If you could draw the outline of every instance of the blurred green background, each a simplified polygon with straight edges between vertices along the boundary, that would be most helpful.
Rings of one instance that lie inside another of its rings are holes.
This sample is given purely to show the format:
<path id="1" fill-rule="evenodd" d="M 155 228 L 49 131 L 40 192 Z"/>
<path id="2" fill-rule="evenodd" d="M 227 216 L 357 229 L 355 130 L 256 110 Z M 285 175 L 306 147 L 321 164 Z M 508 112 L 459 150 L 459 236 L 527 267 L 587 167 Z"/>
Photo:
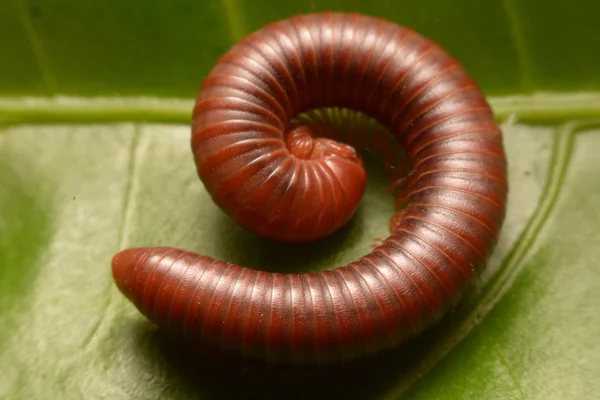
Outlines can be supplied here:
<path id="1" fill-rule="evenodd" d="M 600 213 L 600 134 L 600 52 L 599 3 L 594 0 L 565 1 L 518 0 L 350 0 L 307 0 L 286 3 L 267 0 L 121 0 L 0 0 L 0 368 L 0 399 L 218 399 L 229 398 L 592 399 L 600 394 L 600 319 L 595 298 L 600 288 Z M 110 272 L 110 257 L 121 248 L 145 245 L 171 245 L 250 266 L 274 270 L 315 271 L 347 263 L 368 252 L 375 237 L 385 237 L 393 207 L 384 176 L 373 170 L 365 198 L 353 223 L 328 240 L 302 246 L 276 246 L 234 226 L 210 200 L 196 176 L 189 148 L 189 118 L 198 87 L 218 57 L 240 38 L 267 23 L 299 13 L 323 11 L 358 11 L 409 26 L 438 42 L 463 63 L 488 96 L 502 126 L 510 169 L 509 209 L 499 243 L 478 289 L 448 318 L 418 340 L 398 350 L 356 364 L 319 371 L 273 369 L 190 354 L 154 329 L 115 289 Z"/>
<path id="2" fill-rule="evenodd" d="M 388 18 L 395 22 L 409 26 L 437 41 L 460 60 L 480 83 L 488 95 L 502 95 L 537 91 L 565 91 L 598 90 L 597 67 L 600 57 L 597 26 L 600 4 L 593 1 L 492 0 L 488 1 L 393 0 L 307 0 L 295 2 L 278 2 L 267 0 L 142 1 L 128 0 L 4 0 L 0 17 L 0 47 L 3 51 L 3 61 L 0 65 L 0 94 L 9 96 L 60 94 L 83 96 L 129 96 L 194 97 L 203 76 L 207 73 L 218 56 L 244 35 L 270 22 L 298 13 L 325 11 L 354 11 Z"/>

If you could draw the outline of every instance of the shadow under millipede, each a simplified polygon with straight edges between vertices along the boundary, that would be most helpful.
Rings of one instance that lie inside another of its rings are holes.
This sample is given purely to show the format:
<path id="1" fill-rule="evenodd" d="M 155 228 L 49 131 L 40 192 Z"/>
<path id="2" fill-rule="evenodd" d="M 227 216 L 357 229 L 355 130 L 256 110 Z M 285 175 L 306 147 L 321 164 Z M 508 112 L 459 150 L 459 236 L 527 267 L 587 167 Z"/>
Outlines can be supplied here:
<path id="1" fill-rule="evenodd" d="M 250 267 L 254 269 L 272 272 L 291 273 L 317 272 L 326 269 L 332 269 L 337 266 L 327 261 L 334 259 L 340 249 L 356 246 L 364 239 L 361 234 L 363 219 L 362 211 L 360 208 L 355 216 L 344 226 L 332 235 L 322 239 L 308 243 L 283 243 L 260 237 L 236 225 L 227 217 L 223 214 L 216 226 L 217 243 L 216 248 L 217 254 L 224 254 L 229 262 Z"/>
<path id="2" fill-rule="evenodd" d="M 362 249 L 364 255 L 371 251 L 369 245 L 375 243 L 375 237 L 366 237 L 365 226 L 365 221 L 377 214 L 382 214 L 383 210 L 369 210 L 363 201 L 350 221 L 328 237 L 306 243 L 284 243 L 269 239 L 263 238 L 237 225 L 228 217 L 224 213 L 220 213 L 215 223 L 211 225 L 215 232 L 216 244 L 214 251 L 214 255 L 231 263 L 246 266 L 257 270 L 286 273 L 296 273 L 317 272 L 338 267 L 344 263 L 338 256 L 341 249 Z M 383 167 L 379 156 L 365 152 L 361 152 L 368 176 L 367 192 L 377 194 L 389 209 L 390 215 L 393 211 L 394 197 L 392 193 L 385 192 L 389 189 L 391 174 Z M 386 208 L 386 221 L 388 217 Z"/>
<path id="3" fill-rule="evenodd" d="M 329 399 L 333 398 L 354 399 L 376 399 L 386 397 L 404 377 L 412 373 L 435 345 L 459 322 L 462 311 L 460 305 L 456 312 L 448 314 L 436 327 L 395 349 L 366 358 L 351 361 L 345 364 L 335 364 L 324 366 L 291 366 L 269 365 L 259 361 L 245 360 L 236 356 L 197 348 L 193 350 L 166 332 L 143 320 L 132 322 L 132 329 L 136 338 L 136 351 L 149 361 L 163 366 L 161 373 L 168 385 L 177 385 L 177 395 L 184 394 L 185 398 L 238 399 L 242 398 L 279 399 Z"/>

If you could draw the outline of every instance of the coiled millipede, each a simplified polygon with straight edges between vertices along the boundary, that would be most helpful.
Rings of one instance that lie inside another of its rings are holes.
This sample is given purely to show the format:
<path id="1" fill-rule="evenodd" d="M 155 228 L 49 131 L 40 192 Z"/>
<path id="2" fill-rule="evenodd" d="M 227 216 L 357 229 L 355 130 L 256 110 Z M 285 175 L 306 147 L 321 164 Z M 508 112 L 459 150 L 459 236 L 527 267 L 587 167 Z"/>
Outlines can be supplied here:
<path id="1" fill-rule="evenodd" d="M 148 319 L 191 342 L 272 362 L 317 363 L 345 361 L 391 348 L 429 328 L 454 306 L 477 279 L 495 245 L 505 214 L 507 190 L 506 163 L 501 132 L 479 87 L 458 62 L 435 43 L 412 30 L 382 19 L 354 14 L 322 13 L 296 16 L 264 27 L 241 40 L 220 58 L 204 82 L 193 111 L 191 146 L 199 177 L 217 205 L 238 224 L 262 236 L 283 241 L 309 241 L 329 235 L 348 222 L 357 209 L 366 187 L 366 173 L 357 151 L 351 145 L 316 136 L 312 125 L 292 123 L 294 117 L 311 110 L 335 107 L 361 112 L 385 126 L 406 152 L 410 171 L 396 197 L 399 207 L 390 224 L 390 235 L 369 254 L 348 265 L 317 273 L 291 274 L 264 272 L 169 247 L 125 249 L 113 257 L 112 269 L 116 285 Z"/>

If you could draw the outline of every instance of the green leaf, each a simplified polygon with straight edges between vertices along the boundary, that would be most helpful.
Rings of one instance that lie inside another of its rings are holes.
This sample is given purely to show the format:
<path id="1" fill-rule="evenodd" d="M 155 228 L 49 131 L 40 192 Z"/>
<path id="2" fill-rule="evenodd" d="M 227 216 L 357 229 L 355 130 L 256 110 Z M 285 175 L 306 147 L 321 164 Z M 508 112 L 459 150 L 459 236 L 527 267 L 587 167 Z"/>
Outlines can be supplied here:
<path id="1" fill-rule="evenodd" d="M 566 1 L 442 1 L 333 0 L 278 3 L 265 0 L 155 1 L 7 0 L 0 11 L 0 328 L 0 398 L 5 399 L 149 399 L 322 397 L 448 399 L 589 399 L 600 393 L 600 320 L 594 298 L 600 289 L 599 244 L 600 161 L 600 84 L 597 78 L 599 36 L 595 27 L 600 4 L 582 0 L 576 8 Z M 304 245 L 275 245 L 238 228 L 214 205 L 198 179 L 189 148 L 189 119 L 198 87 L 218 56 L 239 38 L 266 23 L 298 13 L 331 9 L 380 15 L 423 32 L 453 53 L 482 85 L 503 127 L 509 166 L 509 209 L 497 248 L 479 285 L 455 312 L 410 345 L 349 366 L 316 370 L 280 370 L 188 355 L 186 349 L 154 329 L 113 286 L 109 262 L 116 251 L 131 246 L 171 245 L 257 268 L 284 271 L 316 271 L 345 264 L 368 252 L 375 238 L 385 237 L 393 206 L 385 175 L 375 167 L 370 171 L 368 191 L 353 222 L 328 239 Z"/>

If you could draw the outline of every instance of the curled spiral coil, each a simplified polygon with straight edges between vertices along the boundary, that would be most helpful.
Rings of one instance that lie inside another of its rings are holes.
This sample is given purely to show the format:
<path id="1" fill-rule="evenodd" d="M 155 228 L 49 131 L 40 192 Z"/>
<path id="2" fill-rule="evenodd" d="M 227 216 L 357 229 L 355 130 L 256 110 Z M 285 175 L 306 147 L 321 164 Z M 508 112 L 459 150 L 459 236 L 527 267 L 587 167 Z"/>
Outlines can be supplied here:
<path id="1" fill-rule="evenodd" d="M 345 266 L 317 273 L 291 274 L 264 272 L 169 247 L 125 249 L 113 257 L 113 276 L 118 287 L 147 318 L 188 341 L 273 362 L 320 363 L 345 361 L 391 348 L 429 328 L 454 306 L 478 277 L 495 245 L 505 214 L 507 190 L 506 163 L 501 133 L 481 90 L 460 64 L 439 46 L 410 29 L 379 18 L 355 14 L 325 13 L 297 16 L 268 25 L 241 40 L 218 61 L 202 85 L 193 113 L 191 146 L 199 177 L 215 202 L 233 221 L 261 236 L 288 242 L 309 241 L 332 234 L 352 218 L 364 193 L 367 176 L 360 156 L 353 146 L 321 135 L 309 121 L 294 118 L 311 110 L 331 107 L 362 112 L 382 124 L 406 153 L 410 174 L 396 183 L 401 189 L 396 197 L 397 211 L 390 220 L 390 235 L 369 254 Z"/>

